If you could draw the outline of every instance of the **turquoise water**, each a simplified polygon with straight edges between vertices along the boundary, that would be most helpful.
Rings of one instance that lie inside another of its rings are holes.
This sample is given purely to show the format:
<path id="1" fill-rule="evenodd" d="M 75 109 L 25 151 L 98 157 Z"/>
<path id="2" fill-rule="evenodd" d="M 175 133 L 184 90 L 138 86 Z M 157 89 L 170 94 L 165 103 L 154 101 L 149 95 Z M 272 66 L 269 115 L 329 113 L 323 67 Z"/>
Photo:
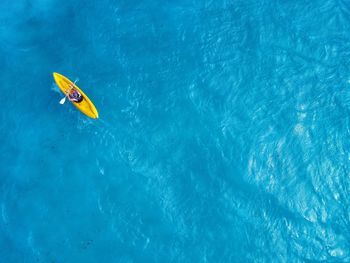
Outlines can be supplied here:
<path id="1" fill-rule="evenodd" d="M 260 1 L 252 0 L 218 1 L 151 1 L 103 0 L 99 1 L 15 0 L 1 0 L 0 5 L 1 124 L 0 135 L 0 262 L 305 262 L 350 262 L 350 198 L 349 184 L 350 162 L 350 67 L 350 2 L 342 0 L 288 1 L 284 0 Z M 98 121 L 87 118 L 69 103 L 58 104 L 62 96 L 53 82 L 52 71 L 64 74 L 73 80 L 79 78 L 79 85 L 95 103 L 100 115 Z"/>

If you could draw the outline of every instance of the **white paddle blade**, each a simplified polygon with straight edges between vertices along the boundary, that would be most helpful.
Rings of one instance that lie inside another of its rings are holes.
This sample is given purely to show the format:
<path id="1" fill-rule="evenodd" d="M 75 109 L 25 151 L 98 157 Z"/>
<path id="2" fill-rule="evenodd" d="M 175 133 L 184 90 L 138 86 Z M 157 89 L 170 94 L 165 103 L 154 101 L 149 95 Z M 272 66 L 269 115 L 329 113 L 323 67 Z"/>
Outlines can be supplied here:
<path id="1" fill-rule="evenodd" d="M 59 103 L 62 105 L 65 103 L 66 97 L 65 97 L 61 99 Z"/>

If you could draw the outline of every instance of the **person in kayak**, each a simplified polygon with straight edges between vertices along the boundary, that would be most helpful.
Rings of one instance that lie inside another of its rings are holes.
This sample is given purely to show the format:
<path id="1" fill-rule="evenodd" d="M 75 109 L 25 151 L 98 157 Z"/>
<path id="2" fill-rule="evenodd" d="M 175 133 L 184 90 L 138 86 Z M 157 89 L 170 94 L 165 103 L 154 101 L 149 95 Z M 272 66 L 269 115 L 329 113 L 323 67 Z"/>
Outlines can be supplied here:
<path id="1" fill-rule="evenodd" d="M 70 90 L 68 94 L 67 95 L 68 99 L 73 102 L 79 103 L 83 100 L 83 96 L 82 95 L 77 89 L 75 89 L 73 85 L 69 84 Z"/>

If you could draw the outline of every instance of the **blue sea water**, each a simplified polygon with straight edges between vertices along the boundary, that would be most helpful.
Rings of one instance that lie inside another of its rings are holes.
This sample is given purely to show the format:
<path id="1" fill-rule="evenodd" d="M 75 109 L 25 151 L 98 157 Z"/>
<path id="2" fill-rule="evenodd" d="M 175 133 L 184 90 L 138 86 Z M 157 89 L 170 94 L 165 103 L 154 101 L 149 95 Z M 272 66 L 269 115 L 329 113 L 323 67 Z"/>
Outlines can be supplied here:
<path id="1" fill-rule="evenodd" d="M 18 0 L 1 0 L 0 5 L 0 102 L 1 106 L 0 121 L 0 262 L 313 262 L 350 262 L 350 83 L 350 2 L 345 0 L 292 1 L 288 0 L 196 0 L 160 1 L 102 0 L 98 1 Z M 89 119 L 67 102 L 63 106 L 58 103 L 62 97 L 53 81 L 52 74 L 55 70 L 77 82 L 99 109 L 100 120 Z"/>

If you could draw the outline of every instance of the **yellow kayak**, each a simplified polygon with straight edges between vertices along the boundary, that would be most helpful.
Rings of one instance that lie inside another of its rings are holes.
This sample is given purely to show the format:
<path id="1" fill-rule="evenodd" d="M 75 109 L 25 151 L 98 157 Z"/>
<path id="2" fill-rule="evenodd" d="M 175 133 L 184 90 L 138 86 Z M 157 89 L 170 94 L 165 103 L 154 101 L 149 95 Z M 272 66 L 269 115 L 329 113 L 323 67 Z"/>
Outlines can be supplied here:
<path id="1" fill-rule="evenodd" d="M 70 89 L 69 85 L 73 86 L 76 90 L 80 92 L 83 98 L 84 99 L 80 102 L 75 102 L 71 101 L 73 104 L 75 106 L 82 112 L 86 115 L 92 118 L 97 119 L 98 117 L 98 113 L 96 108 L 94 105 L 82 90 L 75 85 L 74 83 L 64 76 L 55 72 L 54 71 L 53 76 L 55 81 L 62 92 L 67 96 L 67 95 L 70 91 Z"/>

